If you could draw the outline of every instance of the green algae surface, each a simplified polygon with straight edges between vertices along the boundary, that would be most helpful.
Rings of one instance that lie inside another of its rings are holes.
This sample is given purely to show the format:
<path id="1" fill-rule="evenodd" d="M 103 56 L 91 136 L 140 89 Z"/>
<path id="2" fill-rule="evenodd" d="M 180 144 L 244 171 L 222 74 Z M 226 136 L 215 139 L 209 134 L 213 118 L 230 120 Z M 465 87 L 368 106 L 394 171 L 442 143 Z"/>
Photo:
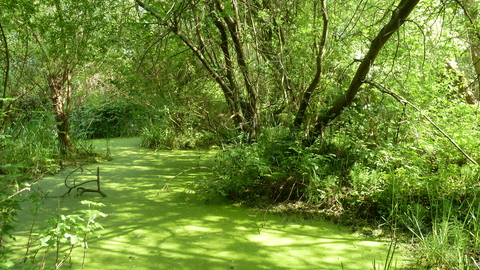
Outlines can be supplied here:
<path id="1" fill-rule="evenodd" d="M 100 238 L 89 238 L 85 264 L 85 269 L 119 270 L 144 269 L 210 269 L 214 270 L 233 269 L 373 269 L 373 261 L 382 266 L 389 249 L 389 242 L 356 235 L 341 227 L 322 221 L 303 220 L 287 221 L 282 217 L 231 204 L 221 197 L 216 197 L 207 203 L 202 196 L 196 194 L 191 189 L 193 183 L 207 179 L 213 175 L 207 170 L 192 170 L 173 178 L 179 173 L 190 168 L 213 165 L 215 151 L 153 151 L 139 148 L 139 138 L 100 140 L 95 142 L 99 152 L 110 151 L 113 161 L 84 166 L 93 172 L 99 166 L 102 189 L 108 196 L 104 198 L 97 193 L 85 193 L 80 197 L 74 197 L 75 190 L 70 196 L 60 197 L 68 190 L 62 182 L 73 169 L 66 169 L 59 174 L 41 179 L 40 184 L 48 194 L 41 217 L 56 213 L 67 215 L 85 207 L 79 201 L 88 200 L 105 204 L 100 210 L 109 216 L 97 220 L 105 228 L 98 231 Z M 21 214 L 18 234 L 20 243 L 28 234 L 30 223 L 26 214 Z M 83 252 L 79 247 L 72 254 L 72 269 L 81 269 Z"/>

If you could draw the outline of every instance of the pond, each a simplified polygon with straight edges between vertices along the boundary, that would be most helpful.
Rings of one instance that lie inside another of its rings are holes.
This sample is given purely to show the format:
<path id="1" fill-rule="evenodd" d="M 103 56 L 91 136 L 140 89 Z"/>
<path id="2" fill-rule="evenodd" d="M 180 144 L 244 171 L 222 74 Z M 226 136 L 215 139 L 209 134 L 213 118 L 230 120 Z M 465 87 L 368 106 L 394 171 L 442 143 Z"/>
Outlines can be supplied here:
<path id="1" fill-rule="evenodd" d="M 75 190 L 70 196 L 61 197 L 68 189 L 63 185 L 64 178 L 75 168 L 68 168 L 56 175 L 41 179 L 40 184 L 48 194 L 41 217 L 59 213 L 67 215 L 85 207 L 79 201 L 88 200 L 105 204 L 100 210 L 109 216 L 97 220 L 105 228 L 98 231 L 100 238 L 89 237 L 85 269 L 117 270 L 146 269 L 213 269 L 306 269 L 373 269 L 373 262 L 377 261 L 378 269 L 383 269 L 390 242 L 353 234 L 346 228 L 318 220 L 292 220 L 230 203 L 220 196 L 206 202 L 203 196 L 196 194 L 191 188 L 194 183 L 210 178 L 213 174 L 207 170 L 191 170 L 171 180 L 174 176 L 189 168 L 213 165 L 215 151 L 156 151 L 139 148 L 140 138 L 130 138 L 95 141 L 99 152 L 110 151 L 113 158 L 110 162 L 99 163 L 85 166 L 93 172 L 99 166 L 102 189 L 108 196 L 104 197 L 97 193 L 85 193 L 80 197 L 74 197 Z M 20 220 L 18 243 L 25 241 L 31 221 L 30 215 L 22 213 Z M 79 248 L 72 253 L 72 269 L 81 269 L 83 250 Z M 394 264 L 401 265 L 394 258 Z"/>

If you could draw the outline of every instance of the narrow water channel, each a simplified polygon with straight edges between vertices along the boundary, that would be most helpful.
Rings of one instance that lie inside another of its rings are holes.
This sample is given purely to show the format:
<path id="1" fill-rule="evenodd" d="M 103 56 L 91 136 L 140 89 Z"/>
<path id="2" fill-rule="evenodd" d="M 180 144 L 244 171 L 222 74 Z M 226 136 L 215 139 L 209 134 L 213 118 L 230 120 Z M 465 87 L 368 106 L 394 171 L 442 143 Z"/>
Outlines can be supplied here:
<path id="1" fill-rule="evenodd" d="M 194 193 L 190 188 L 195 181 L 202 181 L 212 176 L 207 170 L 192 170 L 175 178 L 164 188 L 169 180 L 183 170 L 200 166 L 211 166 L 214 161 L 214 151 L 153 151 L 139 148 L 139 139 L 128 139 L 98 140 L 98 151 L 110 151 L 113 158 L 110 162 L 94 164 L 85 167 L 93 171 L 100 167 L 102 190 L 109 196 L 103 197 L 96 193 L 84 193 L 81 197 L 67 196 L 63 198 L 55 197 L 64 194 L 67 190 L 63 183 L 65 177 L 72 169 L 67 169 L 56 175 L 42 179 L 40 184 L 48 194 L 45 205 L 45 215 L 57 212 L 67 214 L 86 207 L 79 201 L 88 200 L 106 204 L 100 210 L 109 216 L 98 220 L 105 229 L 99 231 L 100 238 L 90 238 L 87 251 L 85 269 L 117 270 L 146 269 L 220 270 L 235 269 L 280 269 L 284 270 L 343 269 L 373 269 L 374 259 L 381 270 L 389 247 L 389 242 L 352 234 L 346 228 L 320 221 L 287 221 L 281 217 L 234 205 L 219 197 L 206 203 L 203 197 Z M 81 269 L 82 248 L 73 252 L 72 269 Z M 24 236 L 29 229 L 28 216 L 22 216 L 20 227 Z"/>

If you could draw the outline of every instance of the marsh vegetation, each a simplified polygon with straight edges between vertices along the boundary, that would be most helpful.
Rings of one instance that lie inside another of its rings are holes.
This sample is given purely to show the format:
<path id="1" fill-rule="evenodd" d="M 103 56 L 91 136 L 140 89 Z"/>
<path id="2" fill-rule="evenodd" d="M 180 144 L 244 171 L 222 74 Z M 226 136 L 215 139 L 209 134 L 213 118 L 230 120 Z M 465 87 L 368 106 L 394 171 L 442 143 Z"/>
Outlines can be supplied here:
<path id="1" fill-rule="evenodd" d="M 213 163 L 203 166 L 191 163 L 171 177 L 189 175 L 194 167 L 204 167 L 205 178 L 189 182 L 187 197 L 194 193 L 203 203 L 221 198 L 252 210 L 297 217 L 303 221 L 322 219 L 352 227 L 364 234 L 381 234 L 395 243 L 406 243 L 415 255 L 408 267 L 422 269 L 479 269 L 479 139 L 480 13 L 478 0 L 424 1 L 412 0 L 376 1 L 157 1 L 143 0 L 107 1 L 0 1 L 0 65 L 2 69 L 0 80 L 0 266 L 4 268 L 59 268 L 63 265 L 44 265 L 39 256 L 12 259 L 10 249 L 19 227 L 18 218 L 25 215 L 24 204 L 43 204 L 46 196 L 41 183 L 45 176 L 93 162 L 117 161 L 109 138 L 139 136 L 141 147 L 153 149 L 142 153 L 153 161 L 161 151 L 193 151 L 215 149 Z M 85 236 L 98 230 L 84 213 L 101 220 L 95 195 L 85 193 L 90 199 L 83 214 L 58 219 L 52 214 L 52 229 L 62 225 L 75 227 L 78 233 L 64 239 L 73 246 L 85 247 Z M 35 234 L 44 248 L 53 248 L 58 243 Z M 106 148 L 98 153 L 89 139 L 103 139 Z M 132 183 L 125 188 L 133 192 L 138 184 Z M 387 259 L 381 267 L 392 268 Z M 109 201 L 111 190 L 105 189 Z"/>

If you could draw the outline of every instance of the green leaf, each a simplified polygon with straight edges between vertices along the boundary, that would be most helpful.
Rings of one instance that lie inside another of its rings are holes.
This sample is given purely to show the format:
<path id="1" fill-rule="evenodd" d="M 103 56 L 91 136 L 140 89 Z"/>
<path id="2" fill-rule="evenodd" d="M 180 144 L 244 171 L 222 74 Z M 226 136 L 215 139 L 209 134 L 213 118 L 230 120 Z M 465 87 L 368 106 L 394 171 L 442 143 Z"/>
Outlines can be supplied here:
<path id="1" fill-rule="evenodd" d="M 52 246 L 52 245 L 54 241 L 52 240 L 50 235 L 45 236 L 47 237 L 40 238 L 40 240 L 41 246 L 45 246 L 44 247 L 48 246 Z"/>
<path id="2" fill-rule="evenodd" d="M 64 234 L 65 238 L 70 239 L 71 246 L 72 245 L 78 244 L 77 243 L 81 240 L 77 235 L 73 235 L 68 233 L 66 233 Z"/>
<path id="3" fill-rule="evenodd" d="M 13 268 L 14 264 L 12 261 L 6 261 L 8 262 L 0 263 L 0 269 L 8 269 Z"/>

